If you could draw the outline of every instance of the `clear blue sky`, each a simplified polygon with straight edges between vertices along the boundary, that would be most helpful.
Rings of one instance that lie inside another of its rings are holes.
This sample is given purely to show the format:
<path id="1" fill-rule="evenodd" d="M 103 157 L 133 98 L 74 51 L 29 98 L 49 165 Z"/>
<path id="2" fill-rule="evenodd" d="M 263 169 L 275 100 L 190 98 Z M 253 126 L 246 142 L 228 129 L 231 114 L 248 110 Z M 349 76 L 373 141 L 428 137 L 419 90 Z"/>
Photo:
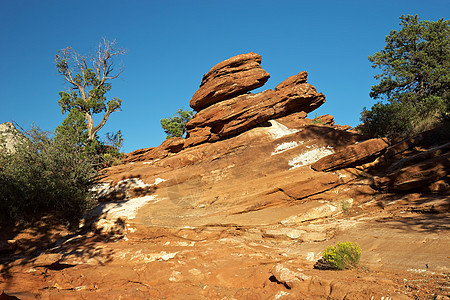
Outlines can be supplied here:
<path id="1" fill-rule="evenodd" d="M 120 78 L 113 81 L 108 97 L 118 97 L 123 100 L 122 111 L 112 114 L 106 126 L 99 132 L 102 138 L 108 131 L 122 130 L 125 139 L 124 152 L 146 147 L 157 146 L 165 139 L 159 120 L 170 116 L 179 108 L 189 108 L 189 101 L 199 85 L 203 74 L 220 61 L 241 53 L 256 52 L 262 56 L 262 67 L 272 75 L 263 89 L 272 88 L 288 77 L 304 70 L 309 72 L 309 82 L 326 95 L 327 102 L 312 114 L 333 114 L 338 124 L 358 125 L 362 107 L 370 107 L 375 103 L 368 95 L 372 85 L 377 84 L 373 77 L 376 72 L 371 67 L 367 57 L 384 48 L 384 37 L 393 29 L 398 29 L 399 16 L 403 14 L 418 14 L 422 20 L 448 19 L 450 11 L 450 0 L 379 0 L 375 1 L 353 0 L 306 1 L 228 0 L 155 1 L 149 0 L 76 0 L 0 0 L 0 123 L 14 120 L 27 130 L 33 123 L 43 129 L 52 131 L 64 118 L 58 105 L 58 92 L 67 88 L 62 77 L 57 72 L 54 61 L 57 50 L 70 46 L 83 54 L 93 50 L 102 37 L 116 39 L 121 47 L 128 49 L 128 54 L 120 59 L 126 69 Z"/>

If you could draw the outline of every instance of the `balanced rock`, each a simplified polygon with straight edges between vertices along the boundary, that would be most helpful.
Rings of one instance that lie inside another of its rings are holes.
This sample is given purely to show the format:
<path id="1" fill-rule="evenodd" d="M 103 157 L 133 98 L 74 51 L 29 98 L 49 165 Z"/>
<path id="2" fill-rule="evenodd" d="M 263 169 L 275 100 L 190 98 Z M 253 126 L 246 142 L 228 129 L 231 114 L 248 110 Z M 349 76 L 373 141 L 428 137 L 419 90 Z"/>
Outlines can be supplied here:
<path id="1" fill-rule="evenodd" d="M 264 85 L 271 75 L 260 67 L 261 60 L 261 56 L 255 53 L 248 53 L 235 56 L 224 61 L 214 66 L 208 73 L 204 75 L 199 89 L 195 93 L 190 101 L 190 105 L 194 110 L 199 111 L 215 103 L 241 95 Z"/>
<path id="2" fill-rule="evenodd" d="M 256 94 L 249 93 L 216 103 L 198 112 L 186 125 L 188 136 L 187 144 L 193 145 L 205 142 L 212 142 L 229 138 L 253 128 L 268 126 L 268 121 L 300 112 L 308 113 L 317 108 L 325 102 L 325 95 L 316 91 L 315 87 L 307 83 L 307 72 L 301 72 L 298 74 L 290 77 L 281 83 L 273 90 L 270 89 Z"/>

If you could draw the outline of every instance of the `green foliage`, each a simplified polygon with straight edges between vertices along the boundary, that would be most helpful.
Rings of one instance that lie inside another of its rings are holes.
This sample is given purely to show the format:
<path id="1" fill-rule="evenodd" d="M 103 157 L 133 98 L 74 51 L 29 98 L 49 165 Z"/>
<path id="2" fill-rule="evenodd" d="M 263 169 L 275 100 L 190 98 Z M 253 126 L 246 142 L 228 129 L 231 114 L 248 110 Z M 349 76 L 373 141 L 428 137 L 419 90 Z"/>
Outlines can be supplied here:
<path id="1" fill-rule="evenodd" d="M 88 139 L 88 135 L 86 131 L 87 128 L 85 119 L 83 113 L 76 109 L 71 109 L 66 117 L 63 121 L 61 125 L 56 128 L 56 135 L 58 136 L 60 135 L 66 138 L 71 136 L 73 144 L 80 146 L 84 146 Z"/>
<path id="2" fill-rule="evenodd" d="M 186 124 L 193 116 L 194 112 L 190 110 L 179 109 L 172 117 L 166 118 L 160 120 L 161 125 L 165 133 L 167 134 L 166 139 L 174 137 L 181 137 L 185 134 L 186 128 Z"/>
<path id="3" fill-rule="evenodd" d="M 348 215 L 352 206 L 352 202 L 350 202 L 347 200 L 342 200 L 341 204 L 342 212 L 346 215 Z"/>
<path id="4" fill-rule="evenodd" d="M 400 16 L 402 28 L 398 31 L 393 30 L 386 38 L 386 45 L 384 49 L 369 57 L 373 68 L 379 68 L 382 72 L 374 77 L 380 82 L 372 88 L 370 94 L 372 98 L 381 100 L 369 110 L 364 109 L 361 116 L 361 120 L 364 124 L 361 128 L 362 133 L 372 137 L 388 137 L 394 139 L 401 139 L 435 127 L 439 124 L 442 117 L 450 111 L 450 45 L 449 32 L 450 21 L 441 19 L 437 21 L 420 21 L 418 16 Z"/>
<path id="5" fill-rule="evenodd" d="M 83 147 L 76 144 L 71 136 L 59 134 L 58 138 L 52 137 L 47 133 L 34 126 L 30 131 L 22 133 L 28 138 L 23 139 L 21 143 L 16 146 L 15 152 L 9 153 L 0 149 L 0 197 L 0 219 L 4 222 L 12 222 L 20 220 L 32 221 L 43 214 L 57 212 L 59 216 L 64 218 L 71 222 L 75 222 L 92 202 L 90 198 L 89 189 L 96 175 L 91 156 L 87 155 Z"/>
<path id="6" fill-rule="evenodd" d="M 94 140 L 97 133 L 105 124 L 111 113 L 120 110 L 122 100 L 118 98 L 113 98 L 107 102 L 106 93 L 111 90 L 111 84 L 109 81 L 116 78 L 120 75 L 121 71 L 114 74 L 113 61 L 114 57 L 125 54 L 125 50 L 115 48 L 116 42 L 103 39 L 103 43 L 100 43 L 96 52 L 88 57 L 82 56 L 69 47 L 59 50 L 55 57 L 56 65 L 58 71 L 65 79 L 70 86 L 69 91 L 63 91 L 59 92 L 60 98 L 59 103 L 62 113 L 69 113 L 68 122 L 79 121 L 81 115 L 84 118 L 86 127 L 87 139 L 91 141 Z M 93 115 L 104 113 L 101 121 L 95 127 L 93 121 Z"/>
<path id="7" fill-rule="evenodd" d="M 97 136 L 92 140 L 89 140 L 86 128 L 86 122 L 82 113 L 76 109 L 72 109 L 61 125 L 56 128 L 56 134 L 55 138 L 57 139 L 61 136 L 65 139 L 69 138 L 71 143 L 82 148 L 86 155 L 90 155 L 96 168 L 107 167 L 118 164 L 123 157 L 123 154 L 119 152 L 124 140 L 120 130 L 116 133 L 107 132 L 106 137 L 106 141 L 101 142 Z"/>
<path id="8" fill-rule="evenodd" d="M 106 141 L 102 145 L 102 154 L 103 164 L 107 166 L 116 165 L 120 163 L 122 158 L 123 158 L 123 154 L 119 151 L 123 144 L 124 140 L 120 129 L 117 133 L 109 132 L 106 135 Z"/>
<path id="9" fill-rule="evenodd" d="M 358 244 L 350 242 L 340 242 L 333 246 L 328 246 L 322 255 L 322 264 L 327 265 L 328 268 L 340 270 L 351 269 L 355 267 L 359 264 L 361 252 L 361 248 Z"/>
<path id="10" fill-rule="evenodd" d="M 313 120 L 312 121 L 313 124 L 318 124 L 323 125 L 324 122 L 323 122 L 322 118 L 317 116 L 317 114 L 315 114 L 315 116 Z"/>

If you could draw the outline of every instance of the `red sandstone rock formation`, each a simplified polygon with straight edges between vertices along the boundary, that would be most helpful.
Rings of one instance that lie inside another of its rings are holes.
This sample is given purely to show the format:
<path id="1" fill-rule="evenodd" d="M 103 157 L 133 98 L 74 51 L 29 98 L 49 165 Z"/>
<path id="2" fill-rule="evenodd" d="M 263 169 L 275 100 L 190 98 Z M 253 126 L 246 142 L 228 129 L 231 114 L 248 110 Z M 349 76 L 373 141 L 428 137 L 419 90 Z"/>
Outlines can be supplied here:
<path id="1" fill-rule="evenodd" d="M 205 75 L 200 88 L 194 95 L 190 105 L 195 108 L 199 106 L 191 104 L 200 101 L 203 103 L 202 108 L 187 125 L 188 138 L 186 145 L 192 146 L 206 142 L 211 142 L 235 136 L 252 128 L 267 125 L 267 121 L 299 112 L 309 113 L 325 102 L 325 96 L 317 92 L 314 86 L 307 83 L 307 72 L 303 71 L 296 75 L 290 77 L 276 86 L 275 90 L 267 90 L 256 94 L 246 93 L 258 86 L 248 84 L 248 67 L 243 67 L 239 64 L 240 68 L 229 70 L 227 69 L 237 61 L 238 63 L 247 62 L 248 57 L 260 57 L 255 54 L 245 54 L 234 57 L 215 66 L 209 73 Z M 221 86 L 220 93 L 216 90 L 218 85 L 222 86 L 223 76 L 227 78 L 227 86 L 233 86 L 233 92 L 223 92 Z M 209 88 L 203 86 L 210 86 L 211 92 L 206 92 Z M 261 70 L 256 67 L 250 70 Z M 233 76 L 229 78 L 231 71 Z M 215 74 L 221 75 L 216 78 Z M 253 60 L 251 65 L 255 65 Z M 237 88 L 243 86 L 247 88 Z"/>
<path id="2" fill-rule="evenodd" d="M 59 298 L 113 299 L 123 297 L 133 299 L 157 298 L 208 299 L 236 298 L 289 299 L 411 299 L 426 299 L 432 289 L 438 297 L 449 278 L 438 274 L 449 270 L 448 196 L 395 195 L 379 194 L 385 189 L 404 192 L 419 187 L 429 187 L 443 194 L 447 191 L 450 165 L 449 144 L 422 150 L 419 144 L 425 138 L 417 138 L 388 148 L 384 140 L 376 139 L 364 141 L 362 136 L 334 123 L 332 116 L 326 115 L 311 121 L 306 114 L 325 102 L 325 97 L 306 82 L 306 71 L 288 78 L 274 89 L 255 94 L 245 94 L 262 76 L 248 75 L 264 71 L 259 67 L 260 57 L 249 53 L 220 63 L 205 75 L 203 86 L 196 95 L 202 108 L 188 125 L 189 137 L 168 139 L 158 147 L 137 150 L 129 154 L 123 164 L 106 169 L 98 195 L 105 201 L 92 213 L 93 223 L 85 218 L 85 228 L 93 228 L 92 232 L 75 236 L 67 234 L 63 241 L 43 240 L 41 228 L 37 227 L 37 235 L 26 232 L 2 243 L 0 231 L 0 251 L 6 251 L 7 258 L 2 257 L 4 280 L 0 280 L 0 291 L 27 298 Z M 363 250 L 361 263 L 364 268 L 342 272 L 313 270 L 313 266 L 327 246 L 339 241 L 357 241 Z M 33 243 L 47 244 L 47 251 L 38 251 Z M 19 249 L 29 249 L 33 256 L 23 256 Z M 234 79 L 242 80 L 235 89 Z M 421 215 L 417 211 L 434 212 Z M 374 191 L 372 182 L 379 183 Z M 29 244 L 30 235 L 36 240 Z"/>
<path id="3" fill-rule="evenodd" d="M 198 111 L 218 102 L 240 95 L 257 88 L 265 84 L 271 75 L 263 70 L 260 65 L 261 61 L 261 56 L 255 53 L 248 53 L 235 56 L 224 61 L 214 66 L 208 73 L 204 75 L 199 90 L 193 96 L 189 104 L 194 110 Z"/>
<path id="4" fill-rule="evenodd" d="M 345 148 L 338 152 L 325 157 L 316 162 L 311 166 L 314 170 L 319 171 L 330 171 L 363 164 L 364 162 L 373 161 L 376 157 L 380 155 L 382 151 L 388 147 L 388 143 L 382 139 L 372 139 L 353 145 L 351 145 Z"/>

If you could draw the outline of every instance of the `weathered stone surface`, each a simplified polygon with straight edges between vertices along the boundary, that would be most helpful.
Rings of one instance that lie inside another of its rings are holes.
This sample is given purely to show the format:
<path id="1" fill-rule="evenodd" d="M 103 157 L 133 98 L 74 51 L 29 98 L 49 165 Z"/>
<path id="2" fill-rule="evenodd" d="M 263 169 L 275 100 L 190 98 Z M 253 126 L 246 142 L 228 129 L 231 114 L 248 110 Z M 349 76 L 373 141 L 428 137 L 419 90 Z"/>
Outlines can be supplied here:
<path id="1" fill-rule="evenodd" d="M 450 182 L 449 178 L 450 172 L 450 142 L 427 150 L 422 149 L 420 152 L 418 149 L 411 151 L 406 149 L 400 152 L 395 151 L 395 147 L 398 150 L 413 142 L 418 143 L 418 138 L 416 137 L 398 144 L 388 152 L 385 155 L 389 164 L 383 168 L 381 177 L 376 177 L 374 182 L 377 187 L 384 190 L 397 191 L 419 190 L 438 193 L 447 193 Z M 406 155 L 407 152 L 411 152 L 410 155 Z M 398 153 L 393 155 L 394 151 Z M 397 157 L 397 160 L 392 159 Z"/>
<path id="2" fill-rule="evenodd" d="M 426 151 L 421 152 L 417 154 L 411 155 L 399 160 L 394 162 L 387 168 L 386 172 L 387 174 L 392 173 L 397 170 L 408 166 L 423 162 L 429 159 L 433 158 L 438 157 L 446 153 L 450 152 L 450 143 L 446 143 L 446 144 L 436 147 Z M 385 154 L 388 156 L 388 153 Z"/>
<path id="3" fill-rule="evenodd" d="M 25 138 L 16 128 L 11 122 L 7 122 L 0 124 L 0 146 L 4 146 L 7 152 L 13 152 L 15 151 L 15 147 L 25 139 Z"/>
<path id="4" fill-rule="evenodd" d="M 164 141 L 160 146 L 137 150 L 127 154 L 127 156 L 124 160 L 125 163 L 154 160 L 163 158 L 172 153 L 176 153 L 180 151 L 184 148 L 186 140 L 182 138 L 176 137 L 175 138 L 171 138 Z"/>
<path id="5" fill-rule="evenodd" d="M 334 117 L 328 114 L 324 115 L 323 115 L 316 117 L 312 120 L 314 124 L 324 125 L 328 125 L 333 126 L 334 124 Z"/>
<path id="6" fill-rule="evenodd" d="M 288 79 L 275 90 L 235 97 L 241 100 L 226 106 L 227 100 L 212 105 L 197 114 L 204 119 L 190 128 L 190 138 L 168 140 L 158 147 L 135 151 L 128 156 L 127 163 L 105 169 L 97 195 L 115 202 L 103 202 L 85 218 L 84 227 L 95 231 L 74 236 L 67 231 L 59 242 L 51 232 L 57 227 L 51 224 L 40 227 L 31 226 L 22 233 L 14 226 L 8 231 L 0 230 L 0 242 L 13 239 L 18 242 L 0 258 L 4 280 L 0 280 L 0 291 L 26 299 L 104 298 L 235 299 L 425 299 L 432 293 L 436 299 L 443 297 L 448 281 L 450 236 L 449 213 L 450 198 L 446 195 L 398 194 L 381 194 L 373 189 L 371 171 L 380 166 L 379 175 L 388 170 L 392 160 L 379 158 L 380 164 L 365 163 L 367 156 L 386 146 L 378 140 L 354 144 L 364 138 L 360 135 L 333 124 L 331 115 L 325 125 L 306 118 L 306 112 L 321 101 L 319 94 L 309 100 L 305 72 Z M 419 144 L 414 151 L 405 150 L 394 159 L 422 151 L 423 155 L 412 157 L 396 164 L 392 178 L 383 176 L 387 184 L 399 188 L 424 186 L 435 192 L 449 191 L 449 155 L 446 146 L 427 153 Z M 363 269 L 341 272 L 325 272 L 312 269 L 326 247 L 340 241 L 356 241 L 366 254 L 361 257 Z M 342 161 L 331 168 L 364 163 L 358 167 L 331 172 L 317 172 L 309 167 L 330 153 L 336 153 L 326 157 Z M 271 98 L 286 99 L 271 106 Z M 209 112 L 214 105 L 225 109 Z M 264 103 L 250 102 L 253 96 Z M 418 213 L 428 211 L 434 214 Z"/>
<path id="7" fill-rule="evenodd" d="M 351 166 L 359 165 L 374 159 L 376 156 L 380 155 L 382 151 L 388 147 L 388 143 L 382 139 L 372 139 L 353 145 L 351 145 L 340 151 L 325 157 L 321 159 L 315 163 L 310 166 L 317 171 L 330 171 L 345 168 Z"/>
<path id="8" fill-rule="evenodd" d="M 308 73 L 305 71 L 303 71 L 298 74 L 290 77 L 276 86 L 275 91 L 281 100 L 280 103 L 285 103 L 287 107 L 292 106 L 292 112 L 303 111 L 308 113 L 314 110 L 320 106 L 325 102 L 325 96 L 321 93 L 317 93 L 315 87 L 311 85 L 306 82 Z M 290 111 L 289 107 L 287 110 Z"/>
<path id="9" fill-rule="evenodd" d="M 255 53 L 248 53 L 235 56 L 220 63 L 215 66 L 206 74 L 203 77 L 200 87 L 193 96 L 189 104 L 194 110 L 199 111 L 213 104 L 245 93 L 259 87 L 263 86 L 269 78 L 270 74 L 263 70 L 260 65 L 261 61 L 261 56 Z"/>
<path id="10" fill-rule="evenodd" d="M 211 141 L 229 138 L 255 127 L 268 126 L 268 121 L 274 119 L 283 117 L 298 112 L 308 113 L 325 102 L 325 98 L 323 94 L 317 92 L 315 88 L 306 82 L 307 73 L 302 71 L 299 75 L 292 76 L 278 86 L 274 91 L 270 89 L 256 94 L 247 94 L 219 102 L 204 109 L 199 112 L 187 123 L 188 137 L 198 138 L 198 132 L 206 132 L 198 141 L 205 142 L 209 136 Z"/>
<path id="11" fill-rule="evenodd" d="M 344 182 L 340 180 L 339 175 L 330 173 L 325 173 L 318 176 L 311 177 L 307 177 L 302 180 L 298 179 L 300 180 L 294 182 L 282 184 L 279 187 L 282 191 L 290 197 L 297 199 L 302 199 L 310 196 L 316 194 L 318 194 L 335 187 Z"/>
<path id="12" fill-rule="evenodd" d="M 429 185 L 449 175 L 450 173 L 450 153 L 436 157 L 417 164 L 412 165 L 401 169 L 388 176 L 391 179 L 389 184 L 393 190 L 398 190 L 403 191 L 415 189 Z"/>

